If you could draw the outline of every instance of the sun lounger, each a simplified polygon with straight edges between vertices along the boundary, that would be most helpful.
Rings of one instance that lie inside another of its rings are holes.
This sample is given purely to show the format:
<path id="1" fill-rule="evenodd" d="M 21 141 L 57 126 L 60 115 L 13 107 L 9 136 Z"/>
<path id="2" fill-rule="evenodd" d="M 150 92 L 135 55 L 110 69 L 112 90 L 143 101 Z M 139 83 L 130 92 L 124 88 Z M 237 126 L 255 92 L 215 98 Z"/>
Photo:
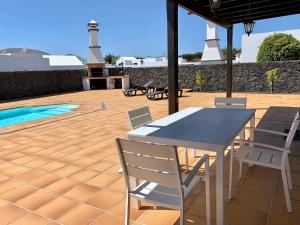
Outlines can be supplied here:
<path id="1" fill-rule="evenodd" d="M 157 88 L 152 92 L 147 93 L 146 96 L 149 100 L 159 100 L 163 99 L 165 92 L 166 88 L 159 87 L 161 88 Z"/>
<path id="2" fill-rule="evenodd" d="M 127 96 L 136 96 L 138 91 L 142 92 L 141 93 L 141 94 L 145 94 L 149 92 L 149 91 L 153 91 L 154 89 L 155 88 L 151 86 L 154 82 L 155 81 L 151 80 L 149 81 L 145 84 L 142 86 L 136 86 L 123 90 L 124 95 Z"/>
<path id="3" fill-rule="evenodd" d="M 181 97 L 182 97 L 183 91 L 184 90 L 180 89 L 178 91 L 178 96 Z M 165 91 L 166 96 L 168 97 L 168 88 L 166 88 Z"/>

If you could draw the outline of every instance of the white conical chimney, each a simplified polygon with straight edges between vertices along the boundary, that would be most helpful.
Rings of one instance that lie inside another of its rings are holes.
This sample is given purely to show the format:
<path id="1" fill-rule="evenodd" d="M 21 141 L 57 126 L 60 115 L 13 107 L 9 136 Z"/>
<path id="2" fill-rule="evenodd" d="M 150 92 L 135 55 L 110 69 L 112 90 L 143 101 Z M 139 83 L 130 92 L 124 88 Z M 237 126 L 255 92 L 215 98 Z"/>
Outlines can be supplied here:
<path id="1" fill-rule="evenodd" d="M 87 64 L 105 64 L 105 61 L 101 53 L 99 44 L 98 43 L 98 37 L 97 37 L 99 29 L 98 27 L 98 23 L 96 21 L 92 20 L 88 23 L 88 24 L 90 36 L 90 40 L 89 53 L 88 60 Z"/>
<path id="2" fill-rule="evenodd" d="M 205 45 L 202 57 L 201 61 L 202 60 L 206 61 L 213 60 L 224 60 L 223 54 L 221 49 L 220 47 L 219 40 L 217 34 L 217 25 L 209 21 L 207 21 L 207 38 L 205 41 Z"/>

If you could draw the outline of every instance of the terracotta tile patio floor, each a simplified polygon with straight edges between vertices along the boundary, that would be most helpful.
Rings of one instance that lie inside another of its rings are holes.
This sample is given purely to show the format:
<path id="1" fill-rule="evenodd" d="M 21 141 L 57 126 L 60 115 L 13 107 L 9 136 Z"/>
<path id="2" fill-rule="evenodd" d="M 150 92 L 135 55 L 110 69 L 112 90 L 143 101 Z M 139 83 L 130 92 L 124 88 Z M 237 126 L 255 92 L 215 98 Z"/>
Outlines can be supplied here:
<path id="1" fill-rule="evenodd" d="M 8 224 L 33 225 L 51 224 L 80 225 L 90 224 L 99 225 L 116 225 L 123 224 L 124 204 L 124 184 L 122 175 L 118 174 L 119 164 L 114 141 L 115 137 L 126 137 L 126 133 L 129 129 L 126 111 L 148 105 L 155 120 L 167 114 L 167 100 L 157 101 L 148 101 L 144 96 L 130 97 L 124 97 L 120 90 L 102 91 L 80 92 L 2 103 L 0 109 L 32 105 L 68 103 L 80 104 L 80 108 L 71 113 L 55 117 L 4 128 L 0 128 L 0 225 Z M 277 171 L 256 166 L 244 169 L 245 176 L 241 181 L 237 177 L 237 171 L 234 175 L 234 199 L 230 201 L 226 200 L 225 221 L 227 225 L 295 225 L 300 223 L 300 155 L 300 144 L 296 142 L 293 146 L 293 154 L 290 158 L 294 188 L 291 193 L 293 213 L 286 212 L 280 176 Z M 233 96 L 247 96 L 249 108 L 257 108 L 256 119 L 257 124 L 261 120 L 259 126 L 277 129 L 288 128 L 290 119 L 295 109 L 285 107 L 300 107 L 300 95 L 238 94 Z M 155 210 L 144 202 L 142 209 L 138 210 L 133 209 L 131 215 L 132 223 L 138 225 L 169 225 L 176 224 L 179 215 L 177 211 L 160 208 Z M 187 211 L 187 225 L 205 224 L 205 210 L 203 186 L 201 183 L 194 191 L 188 202 Z M 191 106 L 213 107 L 214 96 L 223 96 L 224 93 L 185 93 L 180 100 L 180 109 Z M 211 153 L 212 172 L 211 176 L 212 198 L 212 220 L 215 225 L 215 186 L 214 157 Z M 225 162 L 225 195 L 227 198 L 228 156 Z M 100 101 L 105 101 L 108 109 L 100 110 Z M 264 136 L 258 137 L 268 141 L 283 142 Z M 275 119 L 277 123 L 271 123 Z"/>

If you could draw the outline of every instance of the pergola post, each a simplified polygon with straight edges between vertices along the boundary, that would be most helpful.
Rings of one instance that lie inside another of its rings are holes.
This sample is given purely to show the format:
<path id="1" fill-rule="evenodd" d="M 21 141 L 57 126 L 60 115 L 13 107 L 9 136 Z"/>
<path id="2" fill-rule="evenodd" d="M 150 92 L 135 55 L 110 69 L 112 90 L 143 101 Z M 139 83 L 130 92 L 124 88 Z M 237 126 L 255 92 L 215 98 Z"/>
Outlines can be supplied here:
<path id="1" fill-rule="evenodd" d="M 174 114 L 172 113 L 178 112 L 178 4 L 177 0 L 167 0 L 167 22 L 168 44 L 168 102 L 169 114 Z"/>
<path id="2" fill-rule="evenodd" d="M 232 49 L 233 43 L 233 25 L 229 25 L 227 28 L 227 76 L 226 93 L 226 97 L 230 98 L 231 96 L 232 98 L 232 87 L 233 77 L 232 60 L 232 53 L 233 47 Z"/>

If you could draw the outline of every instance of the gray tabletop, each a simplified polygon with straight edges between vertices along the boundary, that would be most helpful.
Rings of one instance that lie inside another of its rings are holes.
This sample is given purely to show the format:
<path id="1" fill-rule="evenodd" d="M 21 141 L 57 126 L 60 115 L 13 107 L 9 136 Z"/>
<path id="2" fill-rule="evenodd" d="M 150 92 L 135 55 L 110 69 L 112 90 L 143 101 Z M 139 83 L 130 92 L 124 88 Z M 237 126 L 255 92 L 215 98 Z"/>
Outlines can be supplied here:
<path id="1" fill-rule="evenodd" d="M 188 108 L 184 110 L 169 116 L 128 133 L 129 138 L 132 139 L 144 141 L 151 141 L 163 144 L 172 144 L 184 147 L 203 147 L 204 149 L 211 150 L 211 148 L 224 149 L 228 147 L 232 141 L 255 114 L 255 109 L 228 109 L 206 108 Z"/>

